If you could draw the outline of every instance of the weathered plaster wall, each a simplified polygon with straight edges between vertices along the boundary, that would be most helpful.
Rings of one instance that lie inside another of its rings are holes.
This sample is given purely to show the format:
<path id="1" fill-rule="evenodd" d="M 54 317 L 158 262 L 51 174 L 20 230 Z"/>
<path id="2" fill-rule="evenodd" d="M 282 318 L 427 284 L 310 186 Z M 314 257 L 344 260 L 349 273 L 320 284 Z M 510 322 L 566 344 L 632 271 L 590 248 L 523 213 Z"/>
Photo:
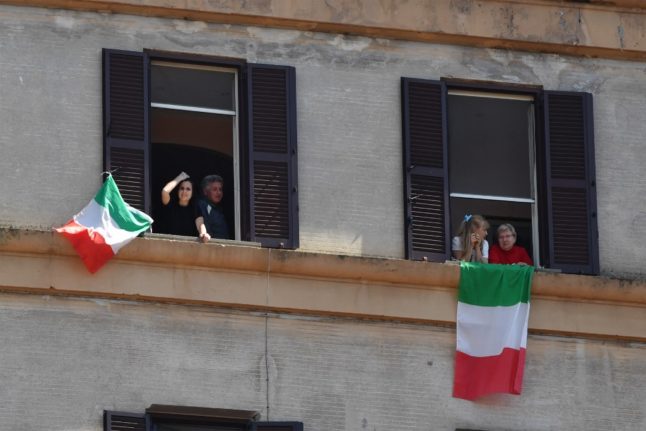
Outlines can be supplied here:
<path id="1" fill-rule="evenodd" d="M 646 428 L 646 401 L 643 396 L 646 383 L 646 347 L 642 344 L 624 344 L 535 336 L 529 338 L 523 395 L 491 395 L 476 403 L 451 398 L 455 335 L 452 330 L 420 325 L 371 323 L 342 319 L 325 319 L 233 312 L 196 307 L 45 297 L 30 295 L 0 295 L 0 344 L 0 428 L 4 430 L 101 431 L 102 409 L 140 412 L 153 403 L 259 410 L 265 420 L 303 420 L 306 431 L 383 430 L 451 430 L 456 428 L 548 430 L 558 429 L 597 430 L 640 430 Z"/>
<path id="2" fill-rule="evenodd" d="M 601 268 L 603 273 L 644 277 L 642 244 L 646 242 L 646 214 L 638 193 L 646 188 L 644 139 L 646 128 L 642 115 L 646 98 L 646 68 L 640 62 L 622 62 L 460 47 L 317 33 L 222 25 L 176 20 L 4 6 L 0 7 L 0 124 L 4 125 L 0 141 L 4 157 L 0 158 L 0 195 L 7 198 L 0 201 L 0 224 L 46 227 L 62 223 L 88 201 L 99 186 L 102 161 L 101 124 L 101 47 L 137 50 L 149 48 L 244 58 L 249 61 L 295 65 L 297 74 L 299 157 L 300 241 L 302 250 L 403 258 L 400 90 L 400 76 L 434 79 L 452 77 L 543 85 L 546 89 L 588 91 L 594 95 Z"/>
<path id="3" fill-rule="evenodd" d="M 646 56 L 646 4 L 641 0 L 445 0 L 421 1 L 383 0 L 267 0 L 248 2 L 225 0 L 215 2 L 208 0 L 1 0 L 0 3 L 140 15 L 205 21 L 215 23 L 245 25 L 357 35 L 491 48 L 500 48 L 534 52 L 544 52 L 606 58 L 644 60 Z"/>

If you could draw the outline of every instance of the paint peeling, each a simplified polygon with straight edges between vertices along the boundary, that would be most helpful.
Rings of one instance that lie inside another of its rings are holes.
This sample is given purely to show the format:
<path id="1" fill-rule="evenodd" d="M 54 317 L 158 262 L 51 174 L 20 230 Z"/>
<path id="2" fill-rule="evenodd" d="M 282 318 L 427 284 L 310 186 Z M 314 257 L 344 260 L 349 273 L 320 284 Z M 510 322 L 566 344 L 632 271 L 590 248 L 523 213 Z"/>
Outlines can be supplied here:
<path id="1" fill-rule="evenodd" d="M 345 51 L 361 51 L 367 48 L 371 45 L 371 39 L 362 37 L 347 37 L 343 35 L 338 35 L 330 41 L 330 44 L 339 48 Z"/>
<path id="2" fill-rule="evenodd" d="M 624 49 L 625 45 L 624 37 L 625 37 L 624 33 L 624 29 L 622 25 L 619 25 L 617 28 L 618 35 L 619 37 L 619 44 L 621 49 Z"/>
<path id="3" fill-rule="evenodd" d="M 70 30 L 76 27 L 76 20 L 73 18 L 69 16 L 56 16 L 55 18 L 55 22 L 56 26 Z"/>
<path id="4" fill-rule="evenodd" d="M 271 29 L 256 27 L 247 27 L 247 31 L 250 36 L 256 39 L 261 40 L 271 40 L 276 43 L 291 43 L 296 41 L 302 34 L 302 32 L 295 30 L 284 30 L 276 31 L 275 29 Z"/>
<path id="5" fill-rule="evenodd" d="M 193 34 L 204 31 L 206 30 L 208 26 L 205 22 L 199 21 L 175 20 L 174 25 L 175 29 L 185 34 Z"/>

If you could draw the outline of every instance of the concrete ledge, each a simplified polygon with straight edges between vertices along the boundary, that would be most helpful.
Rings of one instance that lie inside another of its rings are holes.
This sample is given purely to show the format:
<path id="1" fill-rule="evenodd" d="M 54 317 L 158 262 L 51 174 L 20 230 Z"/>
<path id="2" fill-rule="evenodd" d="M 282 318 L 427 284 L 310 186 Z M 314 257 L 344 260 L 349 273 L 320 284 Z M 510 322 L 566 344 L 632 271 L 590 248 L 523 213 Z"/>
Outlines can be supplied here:
<path id="1" fill-rule="evenodd" d="M 245 309 L 280 311 L 386 320 L 395 320 L 450 325 L 455 323 L 456 289 L 459 279 L 458 265 L 362 257 L 354 257 L 261 248 L 228 242 L 203 244 L 189 240 L 177 240 L 152 236 L 136 239 L 95 275 L 89 274 L 71 246 L 63 237 L 53 232 L 0 228 L 0 291 L 142 300 L 188 304 L 202 304 Z M 646 282 L 549 273 L 536 273 L 533 281 L 530 326 L 532 332 L 646 341 Z"/>

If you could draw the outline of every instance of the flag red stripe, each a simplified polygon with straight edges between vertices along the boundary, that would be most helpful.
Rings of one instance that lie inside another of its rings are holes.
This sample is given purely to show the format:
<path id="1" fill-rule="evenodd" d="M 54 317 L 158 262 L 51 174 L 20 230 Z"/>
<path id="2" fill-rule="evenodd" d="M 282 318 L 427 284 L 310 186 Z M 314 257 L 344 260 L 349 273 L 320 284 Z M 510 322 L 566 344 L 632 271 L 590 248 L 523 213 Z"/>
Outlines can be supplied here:
<path id="1" fill-rule="evenodd" d="M 71 219 L 65 226 L 55 229 L 69 240 L 81 258 L 88 270 L 92 273 L 94 273 L 115 255 L 111 246 L 105 243 L 105 239 L 97 232 L 92 229 L 89 229 L 77 223 Z"/>
<path id="2" fill-rule="evenodd" d="M 495 356 L 477 357 L 471 356 L 459 351 L 456 352 L 453 397 L 471 400 L 490 393 L 506 393 L 521 394 L 526 348 L 517 349 L 505 348 L 500 355 Z"/>

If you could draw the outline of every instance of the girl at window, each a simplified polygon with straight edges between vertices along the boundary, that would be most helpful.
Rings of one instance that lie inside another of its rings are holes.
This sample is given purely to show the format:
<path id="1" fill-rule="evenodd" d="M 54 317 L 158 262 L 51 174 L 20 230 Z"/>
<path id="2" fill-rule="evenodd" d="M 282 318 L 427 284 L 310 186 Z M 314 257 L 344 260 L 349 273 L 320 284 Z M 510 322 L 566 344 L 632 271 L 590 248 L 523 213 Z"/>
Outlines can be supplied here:
<path id="1" fill-rule="evenodd" d="M 517 234 L 513 225 L 505 223 L 500 225 L 497 230 L 498 244 L 494 244 L 491 249 L 490 258 L 490 263 L 501 264 L 519 264 L 534 265 L 526 250 L 522 247 L 516 245 Z"/>
<path id="2" fill-rule="evenodd" d="M 452 241 L 452 248 L 453 256 L 458 260 L 474 262 L 487 263 L 489 255 L 489 245 L 486 239 L 489 224 L 485 218 L 479 215 L 465 215 L 455 236 Z"/>
<path id="3" fill-rule="evenodd" d="M 195 219 L 193 201 L 193 184 L 186 172 L 182 172 L 166 184 L 161 191 L 161 198 L 165 213 L 167 224 L 167 233 L 186 236 L 197 236 L 197 232 L 195 224 Z M 171 192 L 176 189 L 177 190 L 171 198 Z"/>

